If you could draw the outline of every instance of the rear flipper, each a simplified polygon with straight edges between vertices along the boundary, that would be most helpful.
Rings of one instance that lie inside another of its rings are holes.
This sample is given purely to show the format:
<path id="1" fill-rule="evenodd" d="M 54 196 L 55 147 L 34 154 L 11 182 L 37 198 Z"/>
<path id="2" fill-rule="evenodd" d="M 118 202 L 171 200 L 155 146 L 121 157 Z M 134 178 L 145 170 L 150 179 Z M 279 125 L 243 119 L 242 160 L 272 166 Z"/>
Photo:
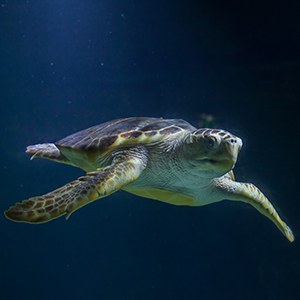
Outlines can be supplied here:
<path id="1" fill-rule="evenodd" d="M 64 159 L 60 151 L 56 146 L 55 144 L 51 143 L 44 143 L 46 144 L 41 144 L 31 145 L 27 147 L 26 152 L 27 153 L 32 155 L 31 158 L 32 161 L 35 157 L 42 157 L 55 160 L 62 160 Z"/>
<path id="2" fill-rule="evenodd" d="M 31 198 L 20 203 L 16 204 L 5 212 L 6 217 L 14 221 L 32 223 L 41 223 L 49 221 L 65 214 L 69 217 L 71 213 L 83 206 L 95 200 L 106 196 L 118 190 L 123 186 L 138 178 L 142 171 L 145 165 L 142 159 L 134 157 L 122 157 L 119 159 L 115 159 L 113 164 L 103 169 L 98 170 L 71 182 L 47 194 L 40 196 Z"/>

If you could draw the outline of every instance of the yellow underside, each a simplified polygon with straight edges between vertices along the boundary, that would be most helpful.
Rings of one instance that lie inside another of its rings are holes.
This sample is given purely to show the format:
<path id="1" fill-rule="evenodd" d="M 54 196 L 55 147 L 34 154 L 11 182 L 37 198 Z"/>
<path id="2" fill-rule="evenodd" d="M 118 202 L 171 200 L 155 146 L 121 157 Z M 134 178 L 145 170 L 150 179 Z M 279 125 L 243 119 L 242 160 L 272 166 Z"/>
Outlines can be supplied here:
<path id="1" fill-rule="evenodd" d="M 143 197 L 161 201 L 167 203 L 174 205 L 180 205 L 193 206 L 195 205 L 195 201 L 193 197 L 182 194 L 175 193 L 170 191 L 157 189 L 153 188 L 149 189 L 141 188 L 129 188 L 127 187 L 123 189 L 133 194 Z"/>

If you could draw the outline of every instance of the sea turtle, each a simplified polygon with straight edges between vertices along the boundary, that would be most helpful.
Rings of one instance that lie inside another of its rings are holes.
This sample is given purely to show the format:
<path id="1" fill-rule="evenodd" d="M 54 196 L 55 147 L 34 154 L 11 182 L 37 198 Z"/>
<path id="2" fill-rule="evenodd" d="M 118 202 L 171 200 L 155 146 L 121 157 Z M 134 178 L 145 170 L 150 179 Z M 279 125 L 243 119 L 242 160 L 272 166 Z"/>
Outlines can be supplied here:
<path id="1" fill-rule="evenodd" d="M 9 208 L 5 213 L 6 217 L 14 221 L 33 223 L 41 223 L 49 221 L 65 214 L 69 217 L 75 210 L 93 201 L 107 196 L 121 189 L 136 195 L 161 201 L 175 205 L 200 206 L 220 201 L 225 199 L 249 203 L 273 222 L 291 243 L 294 239 L 292 231 L 281 219 L 273 206 L 258 188 L 252 184 L 236 182 L 232 170 L 236 163 L 239 152 L 242 146 L 242 140 L 225 130 L 204 128 L 197 129 L 186 121 L 179 119 L 171 119 L 140 117 L 127 118 L 114 120 L 80 131 L 54 143 L 37 144 L 27 147 L 27 153 L 32 154 L 31 159 L 41 157 L 78 167 L 84 170 L 87 174 L 47 194 L 28 199 Z"/>

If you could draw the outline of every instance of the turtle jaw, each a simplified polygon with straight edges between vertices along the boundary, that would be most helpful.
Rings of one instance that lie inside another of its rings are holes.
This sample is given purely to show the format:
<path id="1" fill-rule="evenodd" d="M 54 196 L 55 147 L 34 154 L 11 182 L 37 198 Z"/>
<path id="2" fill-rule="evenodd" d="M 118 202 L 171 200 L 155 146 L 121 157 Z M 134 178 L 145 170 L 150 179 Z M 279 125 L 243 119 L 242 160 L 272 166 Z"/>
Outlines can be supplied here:
<path id="1" fill-rule="evenodd" d="M 193 167 L 197 173 L 202 172 L 200 173 L 205 174 L 205 177 L 209 178 L 213 178 L 222 176 L 227 173 L 234 168 L 236 161 L 236 160 L 229 159 L 223 158 L 225 159 L 211 158 L 203 158 L 199 159 L 196 159 L 191 162 Z"/>

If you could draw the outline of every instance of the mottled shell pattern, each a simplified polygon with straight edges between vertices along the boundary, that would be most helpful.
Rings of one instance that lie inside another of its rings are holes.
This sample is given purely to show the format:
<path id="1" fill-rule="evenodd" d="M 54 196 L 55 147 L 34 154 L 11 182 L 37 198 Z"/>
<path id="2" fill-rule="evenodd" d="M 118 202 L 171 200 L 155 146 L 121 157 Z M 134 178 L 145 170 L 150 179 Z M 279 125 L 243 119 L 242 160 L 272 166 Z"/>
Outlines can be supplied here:
<path id="1" fill-rule="evenodd" d="M 146 118 L 141 118 L 131 117 L 133 118 L 118 119 L 103 123 L 75 133 L 64 138 L 54 144 L 60 148 L 68 148 L 74 151 L 92 152 L 96 151 L 100 154 L 120 147 L 154 143 L 161 141 L 166 138 L 182 132 L 188 131 L 189 132 L 197 129 L 184 120 L 174 119 Z"/>

